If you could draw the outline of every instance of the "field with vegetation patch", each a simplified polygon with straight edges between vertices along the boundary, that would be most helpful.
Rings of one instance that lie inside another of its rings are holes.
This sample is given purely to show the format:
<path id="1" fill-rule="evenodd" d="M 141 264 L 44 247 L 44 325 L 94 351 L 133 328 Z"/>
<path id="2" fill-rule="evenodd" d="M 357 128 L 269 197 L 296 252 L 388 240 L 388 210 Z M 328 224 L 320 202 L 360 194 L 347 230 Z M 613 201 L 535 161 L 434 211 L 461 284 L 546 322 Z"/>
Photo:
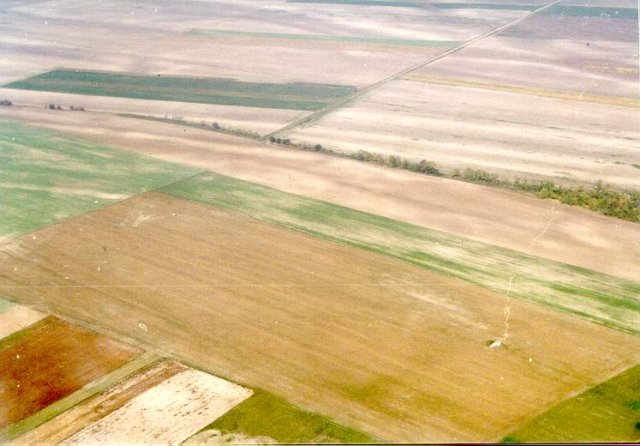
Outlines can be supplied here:
<path id="1" fill-rule="evenodd" d="M 310 410 L 317 411 L 378 438 L 402 441 L 439 441 L 495 437 L 521 419 L 595 381 L 605 379 L 639 360 L 640 339 L 447 277 L 383 256 L 265 223 L 215 207 L 152 192 L 88 213 L 15 241 L 24 251 L 3 247 L 0 268 L 0 286 L 5 294 L 22 303 L 34 303 L 147 345 L 162 345 L 163 349 L 218 375 L 229 376 L 247 386 L 266 389 Z M 581 340 L 580 345 L 548 341 L 566 336 Z M 446 418 L 432 417 L 435 408 L 448 414 Z M 501 338 L 503 346 L 496 349 L 488 346 Z"/>
<path id="2" fill-rule="evenodd" d="M 173 195 L 223 207 L 267 222 L 400 259 L 440 274 L 461 279 L 521 299 L 528 300 L 630 333 L 640 334 L 640 283 L 614 277 L 471 240 L 324 202 L 278 191 L 273 189 L 210 173 L 206 173 L 166 186 L 160 190 Z"/>
<path id="3" fill-rule="evenodd" d="M 529 443 L 572 442 L 640 442 L 640 366 L 636 366 L 609 380 L 575 397 L 563 402 L 546 412 L 521 426 L 502 440 L 506 443 L 524 442 Z"/>
<path id="4" fill-rule="evenodd" d="M 0 200 L 2 204 L 0 223 L 0 239 L 16 236 L 57 222 L 74 215 L 91 210 L 165 184 L 194 173 L 193 169 L 175 164 L 158 161 L 46 130 L 10 121 L 0 121 Z"/>

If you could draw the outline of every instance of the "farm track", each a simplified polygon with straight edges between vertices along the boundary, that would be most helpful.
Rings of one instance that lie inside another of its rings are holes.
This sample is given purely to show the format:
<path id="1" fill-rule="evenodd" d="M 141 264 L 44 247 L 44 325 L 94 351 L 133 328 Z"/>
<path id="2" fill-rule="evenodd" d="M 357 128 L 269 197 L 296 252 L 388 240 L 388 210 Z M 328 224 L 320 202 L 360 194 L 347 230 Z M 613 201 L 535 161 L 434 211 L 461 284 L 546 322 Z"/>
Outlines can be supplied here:
<path id="1" fill-rule="evenodd" d="M 262 139 L 267 140 L 272 137 L 281 136 L 294 129 L 303 126 L 307 126 L 349 103 L 390 82 L 397 79 L 457 52 L 476 42 L 485 38 L 490 37 L 504 31 L 541 12 L 559 3 L 562 0 L 555 0 L 522 16 L 517 18 L 506 24 L 468 40 L 453 48 L 410 67 L 389 76 L 375 83 L 360 89 L 340 100 L 335 102 L 329 106 L 292 122 L 287 125 L 264 136 Z"/>

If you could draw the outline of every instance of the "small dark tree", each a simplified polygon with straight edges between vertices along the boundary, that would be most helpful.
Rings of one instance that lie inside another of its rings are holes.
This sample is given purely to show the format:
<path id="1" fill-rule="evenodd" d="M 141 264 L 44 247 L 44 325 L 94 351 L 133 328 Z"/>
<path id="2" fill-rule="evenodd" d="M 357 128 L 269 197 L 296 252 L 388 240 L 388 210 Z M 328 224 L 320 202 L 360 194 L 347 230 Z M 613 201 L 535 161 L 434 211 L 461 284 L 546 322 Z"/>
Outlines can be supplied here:
<path id="1" fill-rule="evenodd" d="M 322 146 L 321 144 L 317 144 L 314 146 L 314 150 L 317 152 L 321 151 L 322 150 Z"/>
<path id="2" fill-rule="evenodd" d="M 272 137 L 269 137 L 269 142 L 274 143 L 276 142 L 276 138 L 274 136 L 270 136 Z"/>
<path id="3" fill-rule="evenodd" d="M 220 124 L 219 126 L 218 122 L 213 122 L 211 126 L 212 128 L 216 130 L 220 129 Z"/>

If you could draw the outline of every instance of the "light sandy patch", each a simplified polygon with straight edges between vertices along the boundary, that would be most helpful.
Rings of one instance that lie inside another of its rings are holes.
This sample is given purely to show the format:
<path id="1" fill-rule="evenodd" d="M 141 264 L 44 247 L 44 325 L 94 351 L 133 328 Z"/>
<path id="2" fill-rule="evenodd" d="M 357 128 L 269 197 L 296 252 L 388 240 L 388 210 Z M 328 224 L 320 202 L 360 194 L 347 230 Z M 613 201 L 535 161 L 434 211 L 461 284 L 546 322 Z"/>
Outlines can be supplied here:
<path id="1" fill-rule="evenodd" d="M 13 305 L 0 314 L 0 339 L 8 336 L 13 333 L 23 329 L 44 318 L 46 315 L 24 306 L 17 305 Z"/>
<path id="2" fill-rule="evenodd" d="M 232 136 L 186 127 L 164 124 L 90 113 L 70 114 L 16 108 L 0 110 L 0 117 L 19 120 L 70 133 L 95 141 L 164 159 L 188 164 L 289 192 L 329 201 L 342 205 L 550 259 L 635 280 L 640 276 L 640 225 L 606 217 L 581 209 L 501 190 L 452 180 L 430 177 L 312 153 L 283 149 Z M 619 115 L 620 122 L 629 122 L 629 116 Z M 563 125 L 570 126 L 570 118 L 566 117 Z M 543 116 L 544 109 L 536 109 L 539 116 Z M 557 160 L 557 153 L 546 157 Z"/>
<path id="3" fill-rule="evenodd" d="M 63 442 L 64 445 L 85 444 L 179 444 L 251 395 L 251 391 L 232 383 L 205 373 L 191 369 L 180 373 L 135 397 L 121 408 L 83 429 Z"/>

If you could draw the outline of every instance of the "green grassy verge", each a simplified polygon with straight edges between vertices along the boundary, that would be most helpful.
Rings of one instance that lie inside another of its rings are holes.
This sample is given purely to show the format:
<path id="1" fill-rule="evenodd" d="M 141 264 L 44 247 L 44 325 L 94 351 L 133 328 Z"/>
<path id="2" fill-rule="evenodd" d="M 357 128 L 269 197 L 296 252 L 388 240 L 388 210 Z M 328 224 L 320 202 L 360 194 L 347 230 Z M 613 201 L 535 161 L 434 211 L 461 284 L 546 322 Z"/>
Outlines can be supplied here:
<path id="1" fill-rule="evenodd" d="M 591 18 L 610 18 L 619 19 L 638 20 L 638 10 L 634 8 L 602 7 L 590 6 L 555 5 L 541 12 L 545 15 L 554 15 Z"/>
<path id="2" fill-rule="evenodd" d="M 600 442 L 640 442 L 640 366 L 636 366 L 616 377 L 560 404 L 522 426 L 504 438 L 501 442 L 512 443 L 583 442 L 587 443 Z"/>
<path id="3" fill-rule="evenodd" d="M 113 202 L 163 185 L 196 173 L 195 169 L 161 161 L 74 138 L 58 133 L 9 121 L 0 121 L 0 238 L 16 236 L 57 222 L 68 217 L 101 207 Z"/>
<path id="4" fill-rule="evenodd" d="M 116 370 L 90 383 L 69 395 L 55 402 L 34 414 L 1 430 L 0 431 L 0 442 L 6 442 L 16 438 L 31 430 L 89 398 L 108 389 L 112 386 L 157 361 L 160 359 L 157 355 L 150 353 L 145 353 Z"/>
<path id="5" fill-rule="evenodd" d="M 216 37 L 254 37 L 266 39 L 314 41 L 341 42 L 383 45 L 413 46 L 428 47 L 451 47 L 456 46 L 460 43 L 456 41 L 440 40 L 423 40 L 373 37 L 351 36 L 343 36 L 308 34 L 297 34 L 236 31 L 199 29 L 194 29 L 189 32 L 190 35 L 194 35 Z"/>
<path id="6" fill-rule="evenodd" d="M 343 426 L 322 415 L 305 411 L 293 405 L 281 398 L 260 390 L 255 390 L 252 396 L 209 425 L 204 430 L 215 429 L 219 430 L 224 434 L 241 434 L 252 437 L 268 437 L 280 443 L 298 444 L 311 443 L 376 443 L 375 439 L 362 432 Z"/>
<path id="7" fill-rule="evenodd" d="M 263 221 L 396 258 L 440 274 L 461 279 L 501 293 L 509 292 L 512 297 L 531 301 L 633 334 L 640 334 L 640 284 L 584 269 L 527 255 L 506 249 L 328 203 L 282 192 L 274 189 L 210 173 L 204 173 L 164 187 L 159 190 L 176 196 L 226 208 Z"/>
<path id="8" fill-rule="evenodd" d="M 483 3 L 432 3 L 431 5 L 441 9 L 472 9 L 495 10 L 516 10 L 531 11 L 541 6 L 522 4 L 505 4 Z"/>
<path id="9" fill-rule="evenodd" d="M 242 82 L 233 79 L 138 75 L 131 74 L 69 70 L 54 70 L 25 80 L 14 82 L 3 87 L 8 88 L 90 95 L 155 100 L 228 105 L 281 109 L 304 110 L 316 110 L 324 107 L 333 101 L 354 92 L 356 87 L 318 84 L 300 83 L 281 84 Z"/>

